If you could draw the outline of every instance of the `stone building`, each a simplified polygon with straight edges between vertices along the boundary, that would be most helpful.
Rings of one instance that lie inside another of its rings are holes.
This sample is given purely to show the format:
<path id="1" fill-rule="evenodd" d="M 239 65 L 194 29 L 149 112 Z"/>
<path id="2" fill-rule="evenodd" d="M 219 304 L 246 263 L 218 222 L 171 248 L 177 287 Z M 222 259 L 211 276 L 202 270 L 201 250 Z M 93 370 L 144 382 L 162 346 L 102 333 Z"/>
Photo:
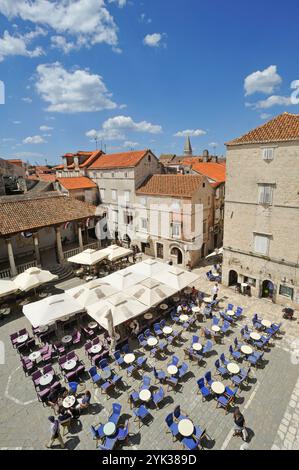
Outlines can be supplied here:
<path id="1" fill-rule="evenodd" d="M 224 285 L 233 285 L 237 283 L 244 283 L 250 286 L 252 295 L 271 299 L 276 303 L 299 305 L 299 184 L 299 115 L 284 113 L 241 137 L 227 143 L 227 175 L 225 205 L 223 276 Z"/>

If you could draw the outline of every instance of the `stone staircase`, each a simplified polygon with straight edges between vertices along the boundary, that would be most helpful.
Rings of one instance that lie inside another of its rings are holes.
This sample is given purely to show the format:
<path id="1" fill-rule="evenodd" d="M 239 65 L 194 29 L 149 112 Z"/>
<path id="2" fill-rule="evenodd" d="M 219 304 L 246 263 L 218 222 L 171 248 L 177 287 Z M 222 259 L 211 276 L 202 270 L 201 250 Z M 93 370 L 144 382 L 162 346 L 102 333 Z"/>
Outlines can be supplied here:
<path id="1" fill-rule="evenodd" d="M 68 280 L 74 277 L 73 270 L 71 265 L 67 263 L 66 263 L 62 265 L 58 264 L 49 265 L 46 269 L 50 271 L 52 274 L 57 275 L 59 279 L 55 281 L 54 280 L 54 284 L 60 283 Z"/>

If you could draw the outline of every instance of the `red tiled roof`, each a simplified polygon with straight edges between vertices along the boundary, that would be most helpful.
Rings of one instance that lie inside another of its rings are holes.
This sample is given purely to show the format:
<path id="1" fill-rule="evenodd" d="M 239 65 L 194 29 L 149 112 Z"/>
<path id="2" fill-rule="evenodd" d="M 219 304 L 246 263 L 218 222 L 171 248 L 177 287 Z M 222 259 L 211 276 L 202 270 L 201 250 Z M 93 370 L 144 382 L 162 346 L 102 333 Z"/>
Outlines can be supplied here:
<path id="1" fill-rule="evenodd" d="M 299 140 L 299 114 L 291 114 L 286 112 L 277 116 L 268 122 L 260 126 L 240 137 L 226 143 L 229 146 L 256 143 L 273 143 L 278 142 Z"/>
<path id="2" fill-rule="evenodd" d="M 185 197 L 190 198 L 203 182 L 204 177 L 200 175 L 184 175 L 177 174 L 173 175 L 154 175 L 149 178 L 143 185 L 138 188 L 136 192 L 137 194 L 152 195 L 172 196 L 181 197 Z"/>
<path id="3" fill-rule="evenodd" d="M 55 182 L 56 178 L 55 174 L 45 174 L 42 173 L 38 174 L 33 174 L 27 177 L 29 178 L 26 179 L 35 180 L 39 180 L 49 182 Z"/>
<path id="4" fill-rule="evenodd" d="M 101 169 L 118 168 L 135 167 L 146 154 L 149 150 L 142 150 L 140 151 L 133 151 L 121 153 L 111 154 L 105 154 L 96 159 L 96 161 L 91 165 L 90 165 L 89 169 Z"/>
<path id="5" fill-rule="evenodd" d="M 22 167 L 23 167 L 23 161 L 19 159 L 8 159 L 7 161 L 12 164 Z"/>
<path id="6" fill-rule="evenodd" d="M 80 177 L 66 177 L 56 178 L 57 180 L 65 189 L 70 190 L 85 189 L 96 188 L 97 186 L 93 181 L 86 177 L 82 176 Z"/>
<path id="7" fill-rule="evenodd" d="M 226 176 L 226 167 L 222 162 L 222 164 L 214 162 L 204 162 L 193 165 L 192 168 L 193 170 L 205 176 L 210 179 L 211 179 L 217 183 L 220 183 L 225 182 Z"/>
<path id="8" fill-rule="evenodd" d="M 17 197 L 13 196 L 5 197 L 0 198 L 0 236 L 8 235 L 55 225 L 61 225 L 67 221 L 83 220 L 95 216 L 95 207 L 85 202 L 77 200 L 71 197 L 51 193 L 45 193 L 41 196 L 30 197 L 26 196 Z"/>

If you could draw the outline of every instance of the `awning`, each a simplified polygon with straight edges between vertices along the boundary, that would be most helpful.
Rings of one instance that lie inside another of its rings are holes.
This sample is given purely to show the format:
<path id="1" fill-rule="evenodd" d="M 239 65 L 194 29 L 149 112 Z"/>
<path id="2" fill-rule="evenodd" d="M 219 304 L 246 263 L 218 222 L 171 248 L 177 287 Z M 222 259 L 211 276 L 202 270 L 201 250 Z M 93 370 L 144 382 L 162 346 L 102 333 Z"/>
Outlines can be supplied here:
<path id="1" fill-rule="evenodd" d="M 108 255 L 104 249 L 98 250 L 91 249 L 87 249 L 76 255 L 69 258 L 68 257 L 68 261 L 72 263 L 86 265 L 91 266 L 100 262 L 108 257 Z"/>
<path id="2" fill-rule="evenodd" d="M 10 280 L 6 280 L 0 279 L 0 298 L 2 298 L 9 295 L 14 293 L 18 291 L 18 289 L 14 283 L 14 282 Z"/>
<path id="3" fill-rule="evenodd" d="M 82 307 L 86 307 L 93 304 L 105 299 L 110 296 L 118 293 L 118 289 L 117 289 L 108 283 L 103 281 L 103 279 L 96 279 L 85 284 L 68 290 L 65 292 L 78 302 Z"/>
<path id="4" fill-rule="evenodd" d="M 191 272 L 172 266 L 168 265 L 167 269 L 153 275 L 153 278 L 173 288 L 178 291 L 179 291 L 192 284 L 199 280 L 199 276 Z"/>
<path id="5" fill-rule="evenodd" d="M 25 292 L 38 287 L 46 283 L 51 282 L 58 279 L 58 276 L 52 274 L 50 271 L 42 270 L 36 267 L 33 267 L 28 269 L 14 278 L 13 282 L 17 289 Z"/>
<path id="6" fill-rule="evenodd" d="M 222 255 L 223 253 L 223 247 L 222 247 L 218 249 L 217 249 L 213 252 L 208 255 L 207 255 L 205 259 L 207 259 L 215 256 Z"/>
<path id="7" fill-rule="evenodd" d="M 137 242 L 148 243 L 149 243 L 150 239 L 150 235 L 145 234 L 141 233 L 136 233 L 134 241 L 132 242 L 133 244 Z"/>
<path id="8" fill-rule="evenodd" d="M 159 304 L 168 298 L 176 293 L 176 290 L 156 280 L 148 278 L 141 283 L 124 290 L 124 294 L 137 300 L 142 303 L 149 308 L 153 307 Z"/>

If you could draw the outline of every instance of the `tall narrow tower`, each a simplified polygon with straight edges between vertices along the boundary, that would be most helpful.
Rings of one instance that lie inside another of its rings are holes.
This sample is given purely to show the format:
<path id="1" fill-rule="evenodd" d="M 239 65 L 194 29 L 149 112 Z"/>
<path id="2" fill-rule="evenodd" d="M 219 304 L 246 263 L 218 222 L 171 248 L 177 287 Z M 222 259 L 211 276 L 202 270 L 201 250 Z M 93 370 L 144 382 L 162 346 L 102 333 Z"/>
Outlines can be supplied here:
<path id="1" fill-rule="evenodd" d="M 189 136 L 187 136 L 185 141 L 184 150 L 184 155 L 187 156 L 192 156 L 192 148 Z"/>

